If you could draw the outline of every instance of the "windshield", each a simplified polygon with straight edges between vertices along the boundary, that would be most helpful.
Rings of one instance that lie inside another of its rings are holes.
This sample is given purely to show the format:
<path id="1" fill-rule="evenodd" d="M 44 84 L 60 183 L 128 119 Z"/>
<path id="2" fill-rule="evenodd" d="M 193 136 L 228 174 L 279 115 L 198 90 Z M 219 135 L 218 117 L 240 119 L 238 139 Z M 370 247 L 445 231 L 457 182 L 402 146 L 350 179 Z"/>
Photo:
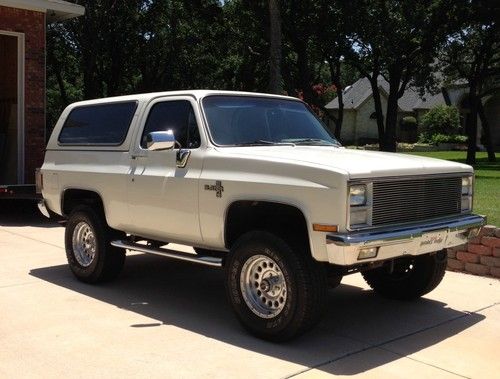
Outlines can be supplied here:
<path id="1" fill-rule="evenodd" d="M 244 96 L 209 96 L 203 99 L 203 105 L 212 138 L 217 145 L 230 146 L 301 144 L 307 145 L 336 146 L 341 146 L 330 133 L 316 117 L 302 102 L 282 99 Z"/>

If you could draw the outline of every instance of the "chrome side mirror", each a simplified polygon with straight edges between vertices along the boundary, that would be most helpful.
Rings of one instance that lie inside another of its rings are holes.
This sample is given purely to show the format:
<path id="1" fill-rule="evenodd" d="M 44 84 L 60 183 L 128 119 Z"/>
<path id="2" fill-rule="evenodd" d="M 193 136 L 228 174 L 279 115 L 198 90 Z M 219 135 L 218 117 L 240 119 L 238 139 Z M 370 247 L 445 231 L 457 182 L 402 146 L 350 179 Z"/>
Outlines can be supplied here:
<path id="1" fill-rule="evenodd" d="M 146 146 L 147 150 L 152 151 L 169 150 L 174 148 L 176 142 L 174 134 L 172 130 L 165 131 L 158 131 L 147 134 L 146 139 Z"/>

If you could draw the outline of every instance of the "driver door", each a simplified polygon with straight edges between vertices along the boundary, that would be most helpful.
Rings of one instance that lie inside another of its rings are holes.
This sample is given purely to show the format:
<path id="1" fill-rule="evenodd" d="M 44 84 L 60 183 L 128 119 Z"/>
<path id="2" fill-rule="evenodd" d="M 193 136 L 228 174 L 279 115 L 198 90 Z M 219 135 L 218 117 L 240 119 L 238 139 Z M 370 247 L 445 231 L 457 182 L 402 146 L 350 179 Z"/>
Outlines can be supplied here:
<path id="1" fill-rule="evenodd" d="M 128 186 L 128 200 L 130 227 L 130 232 L 143 237 L 172 242 L 200 242 L 201 238 L 198 211 L 198 186 L 203 160 L 200 147 L 199 115 L 197 105 L 194 99 L 187 96 L 180 96 L 155 99 L 148 105 L 131 153 Z M 172 130 L 179 144 L 174 149 L 159 151 L 148 151 L 145 137 L 151 132 Z"/>

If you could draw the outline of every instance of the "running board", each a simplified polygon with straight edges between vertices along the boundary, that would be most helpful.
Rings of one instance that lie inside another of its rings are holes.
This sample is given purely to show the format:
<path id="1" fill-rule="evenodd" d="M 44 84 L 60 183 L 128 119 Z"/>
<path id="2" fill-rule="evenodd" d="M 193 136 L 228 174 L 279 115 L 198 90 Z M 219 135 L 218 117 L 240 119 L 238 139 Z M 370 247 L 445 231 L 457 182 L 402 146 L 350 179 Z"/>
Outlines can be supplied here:
<path id="1" fill-rule="evenodd" d="M 127 241 L 121 240 L 115 240 L 111 241 L 111 245 L 117 247 L 141 252 L 176 259 L 205 265 L 215 267 L 222 267 L 222 260 L 221 258 L 205 256 L 202 257 L 192 254 L 180 252 L 173 252 L 175 251 L 159 248 L 154 248 L 144 245 Z"/>

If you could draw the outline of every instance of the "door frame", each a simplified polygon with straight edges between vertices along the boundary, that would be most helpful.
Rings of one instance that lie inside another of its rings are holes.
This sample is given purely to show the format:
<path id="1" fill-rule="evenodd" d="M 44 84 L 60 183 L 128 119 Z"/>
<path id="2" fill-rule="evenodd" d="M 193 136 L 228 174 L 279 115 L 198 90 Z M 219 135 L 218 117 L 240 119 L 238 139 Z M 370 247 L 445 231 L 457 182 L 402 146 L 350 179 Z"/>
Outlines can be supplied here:
<path id="1" fill-rule="evenodd" d="M 0 35 L 5 35 L 15 37 L 17 38 L 17 146 L 17 184 L 24 184 L 25 180 L 24 175 L 25 167 L 25 34 L 23 33 L 0 30 Z M 5 183 L 8 184 L 13 184 L 15 183 Z"/>

